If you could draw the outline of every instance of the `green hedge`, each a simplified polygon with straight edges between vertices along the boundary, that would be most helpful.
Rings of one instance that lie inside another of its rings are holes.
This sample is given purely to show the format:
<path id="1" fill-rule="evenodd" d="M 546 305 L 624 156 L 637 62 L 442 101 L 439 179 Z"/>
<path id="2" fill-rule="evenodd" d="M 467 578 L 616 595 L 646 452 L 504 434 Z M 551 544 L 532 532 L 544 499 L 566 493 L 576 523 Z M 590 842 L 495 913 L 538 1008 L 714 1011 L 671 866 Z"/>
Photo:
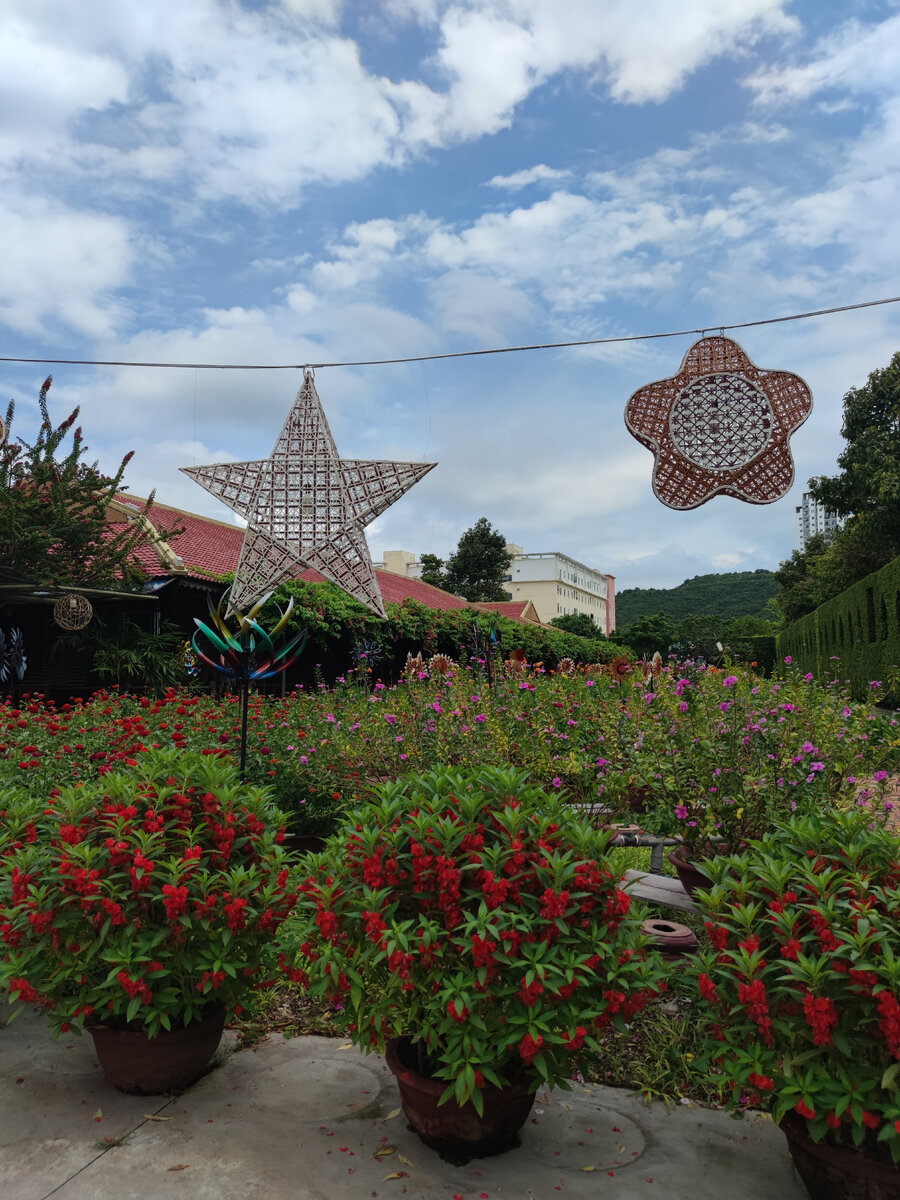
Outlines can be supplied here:
<path id="1" fill-rule="evenodd" d="M 410 599 L 400 604 L 387 604 L 387 620 L 380 619 L 330 583 L 312 583 L 299 581 L 281 586 L 273 597 L 282 607 L 291 596 L 296 604 L 287 627 L 290 632 L 307 629 L 311 643 L 298 665 L 298 674 L 317 664 L 326 680 L 347 670 L 354 646 L 364 641 L 376 642 L 379 652 L 377 673 L 386 679 L 395 678 L 404 670 L 407 654 L 422 651 L 426 657 L 439 651 L 465 662 L 474 653 L 483 654 L 493 631 L 500 637 L 504 657 L 521 650 L 529 663 L 542 662 L 546 670 L 555 669 L 561 659 L 569 657 L 580 664 L 608 662 L 621 653 L 631 657 L 630 651 L 611 641 L 590 639 L 558 630 L 517 622 L 496 614 L 468 608 L 443 611 L 428 608 Z"/>
<path id="2" fill-rule="evenodd" d="M 823 678 L 832 674 L 849 681 L 854 697 L 861 700 L 870 694 L 870 681 L 879 680 L 884 683 L 893 678 L 895 689 L 884 698 L 887 703 L 900 703 L 900 694 L 896 684 L 900 658 L 900 558 L 896 558 L 880 570 L 864 578 L 841 594 L 792 624 L 776 638 L 778 657 L 790 656 L 794 664 Z"/>

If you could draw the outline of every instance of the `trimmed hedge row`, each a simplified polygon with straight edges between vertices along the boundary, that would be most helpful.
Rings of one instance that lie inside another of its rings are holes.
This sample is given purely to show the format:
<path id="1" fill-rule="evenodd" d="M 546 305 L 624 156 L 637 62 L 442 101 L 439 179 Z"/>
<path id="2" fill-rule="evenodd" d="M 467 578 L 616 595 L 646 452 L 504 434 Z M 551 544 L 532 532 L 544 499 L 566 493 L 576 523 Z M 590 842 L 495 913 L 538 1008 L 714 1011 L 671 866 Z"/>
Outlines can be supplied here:
<path id="1" fill-rule="evenodd" d="M 777 652 L 780 657 L 790 656 L 794 664 L 822 678 L 833 674 L 849 681 L 853 696 L 860 700 L 870 695 L 870 681 L 896 679 L 900 663 L 900 558 L 896 558 L 878 571 L 864 578 L 842 593 L 791 625 L 776 637 Z M 884 698 L 887 703 L 900 703 L 900 693 L 895 682 L 894 690 Z"/>

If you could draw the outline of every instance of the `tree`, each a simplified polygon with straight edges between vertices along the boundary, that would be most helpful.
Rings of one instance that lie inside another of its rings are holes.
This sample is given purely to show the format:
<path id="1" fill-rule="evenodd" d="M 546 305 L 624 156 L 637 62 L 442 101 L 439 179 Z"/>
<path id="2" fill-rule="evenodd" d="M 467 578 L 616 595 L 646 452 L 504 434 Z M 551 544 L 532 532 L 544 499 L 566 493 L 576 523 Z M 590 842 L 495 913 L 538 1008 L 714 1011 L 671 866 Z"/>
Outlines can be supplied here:
<path id="1" fill-rule="evenodd" d="M 445 588 L 471 602 L 503 601 L 509 598 L 506 583 L 511 557 L 506 548 L 505 538 L 499 531 L 492 529 L 487 518 L 483 517 L 461 535 L 455 552 L 447 562 Z"/>
<path id="2" fill-rule="evenodd" d="M 420 579 L 425 583 L 446 590 L 447 584 L 447 577 L 445 569 L 445 561 L 434 554 L 423 553 L 420 560 L 421 572 Z"/>
<path id="3" fill-rule="evenodd" d="M 865 517 L 872 527 L 891 532 L 895 540 L 900 538 L 900 352 L 897 352 L 887 367 L 872 372 L 863 388 L 852 389 L 845 394 L 842 433 L 847 445 L 838 458 L 839 474 L 831 477 L 816 477 L 809 481 L 811 494 L 839 516 Z"/>
<path id="4" fill-rule="evenodd" d="M 813 566 L 829 549 L 830 540 L 827 535 L 820 533 L 807 537 L 804 550 L 794 550 L 790 558 L 781 562 L 774 576 L 779 589 L 776 595 L 776 602 L 786 623 L 790 623 L 811 612 L 823 601 L 820 584 Z"/>
<path id="5" fill-rule="evenodd" d="M 553 626 L 570 633 L 594 639 L 606 637 L 604 633 L 594 622 L 588 613 L 577 613 L 565 614 L 551 619 L 549 623 Z"/>
<path id="6" fill-rule="evenodd" d="M 629 647 L 641 658 L 649 658 L 658 650 L 664 657 L 675 637 L 675 626 L 666 614 L 659 612 L 654 615 L 642 617 L 624 630 L 617 631 L 615 637 L 617 641 Z"/>
<path id="7" fill-rule="evenodd" d="M 81 461 L 87 451 L 80 426 L 73 429 L 71 450 L 62 458 L 56 456 L 77 419 L 79 408 L 54 429 L 48 412 L 47 395 L 53 377 L 47 377 L 38 396 L 42 421 L 37 439 L 32 446 L 20 439 L 0 447 L 0 561 L 3 567 L 28 580 L 46 585 L 88 586 L 123 590 L 139 585 L 147 578 L 134 552 L 147 538 L 145 519 L 152 495 L 133 521 L 113 531 L 106 519 L 108 505 L 122 488 L 122 476 L 134 452 L 127 453 L 114 476 L 103 475 L 96 463 L 89 465 Z M 11 427 L 15 405 L 10 401 L 6 420 L 7 428 Z"/>
<path id="8" fill-rule="evenodd" d="M 720 653 L 718 646 L 721 642 L 724 646 L 726 624 L 723 618 L 716 614 L 708 613 L 685 616 L 677 623 L 673 641 L 679 645 L 682 651 L 694 656 L 702 656 L 706 658 L 716 658 Z"/>
<path id="9" fill-rule="evenodd" d="M 818 604 L 824 602 L 900 555 L 900 351 L 887 367 L 871 372 L 864 387 L 849 390 L 844 397 L 844 415 L 841 433 L 847 444 L 838 458 L 839 474 L 810 479 L 810 493 L 830 511 L 849 518 L 843 528 L 836 530 L 828 547 L 808 573 L 816 582 Z"/>

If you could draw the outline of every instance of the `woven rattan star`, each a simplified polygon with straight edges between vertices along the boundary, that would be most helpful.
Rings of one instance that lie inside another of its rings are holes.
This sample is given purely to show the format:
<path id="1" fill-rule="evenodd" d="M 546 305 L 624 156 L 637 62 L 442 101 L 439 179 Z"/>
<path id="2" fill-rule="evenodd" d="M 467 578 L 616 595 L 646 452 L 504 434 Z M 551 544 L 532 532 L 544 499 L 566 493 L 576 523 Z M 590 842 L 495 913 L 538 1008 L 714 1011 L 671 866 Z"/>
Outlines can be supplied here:
<path id="1" fill-rule="evenodd" d="M 382 617 L 385 611 L 363 529 L 437 464 L 343 459 L 339 457 L 311 375 L 308 371 L 269 459 L 180 469 L 248 521 L 230 598 L 230 610 L 243 609 L 275 587 L 312 567 Z"/>
<path id="2" fill-rule="evenodd" d="M 674 509 L 693 509 L 720 493 L 755 504 L 771 503 L 782 497 L 793 484 L 794 468 L 788 439 L 806 420 L 813 406 L 810 387 L 796 374 L 756 368 L 739 344 L 721 335 L 701 339 L 686 352 L 679 374 L 638 389 L 630 398 L 625 409 L 625 423 L 634 437 L 654 453 L 653 490 L 661 502 Z"/>

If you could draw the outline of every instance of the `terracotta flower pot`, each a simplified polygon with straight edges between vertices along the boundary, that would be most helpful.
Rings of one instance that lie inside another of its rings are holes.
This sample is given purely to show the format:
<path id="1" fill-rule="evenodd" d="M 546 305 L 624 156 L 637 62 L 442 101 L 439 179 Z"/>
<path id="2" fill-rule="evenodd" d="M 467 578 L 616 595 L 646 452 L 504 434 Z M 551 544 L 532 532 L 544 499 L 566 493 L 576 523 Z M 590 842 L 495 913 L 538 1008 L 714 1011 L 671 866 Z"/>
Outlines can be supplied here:
<path id="1" fill-rule="evenodd" d="M 779 1124 L 786 1137 L 794 1164 L 812 1200 L 895 1200 L 900 1194 L 900 1166 L 892 1163 L 885 1152 L 885 1158 L 874 1158 L 863 1149 L 831 1143 L 826 1140 L 814 1142 L 807 1130 L 806 1121 L 793 1113 L 787 1113 Z"/>
<path id="2" fill-rule="evenodd" d="M 664 954 L 672 956 L 688 953 L 696 949 L 698 942 L 697 937 L 689 927 L 676 922 L 655 918 L 649 918 L 643 922 L 643 931 L 650 941 L 654 945 Z"/>
<path id="3" fill-rule="evenodd" d="M 148 1095 L 184 1089 L 196 1080 L 211 1060 L 220 1042 L 225 1022 L 225 1009 L 217 1009 L 207 1017 L 184 1027 L 174 1024 L 171 1031 L 162 1030 L 153 1039 L 141 1031 L 122 1030 L 100 1024 L 86 1025 L 93 1038 L 98 1060 L 108 1081 L 121 1091 L 131 1094 Z"/>
<path id="4" fill-rule="evenodd" d="M 485 1157 L 503 1152 L 519 1144 L 518 1133 L 528 1117 L 534 1102 L 533 1077 L 527 1074 L 502 1089 L 488 1084 L 482 1090 L 484 1105 L 483 1115 L 479 1115 L 472 1102 L 460 1106 L 453 1098 L 441 1105 L 437 1104 L 447 1087 L 447 1081 L 421 1076 L 413 1066 L 415 1055 L 409 1038 L 390 1040 L 386 1052 L 387 1065 L 397 1079 L 403 1109 L 412 1128 L 428 1146 L 436 1151 L 447 1161 L 461 1166 L 474 1157 Z"/>
<path id="5" fill-rule="evenodd" d="M 712 884 L 711 879 L 703 873 L 699 866 L 689 860 L 687 848 L 683 844 L 673 848 L 668 854 L 668 860 L 675 869 L 679 879 L 685 891 L 690 895 L 694 895 L 697 890 L 709 888 Z"/>

